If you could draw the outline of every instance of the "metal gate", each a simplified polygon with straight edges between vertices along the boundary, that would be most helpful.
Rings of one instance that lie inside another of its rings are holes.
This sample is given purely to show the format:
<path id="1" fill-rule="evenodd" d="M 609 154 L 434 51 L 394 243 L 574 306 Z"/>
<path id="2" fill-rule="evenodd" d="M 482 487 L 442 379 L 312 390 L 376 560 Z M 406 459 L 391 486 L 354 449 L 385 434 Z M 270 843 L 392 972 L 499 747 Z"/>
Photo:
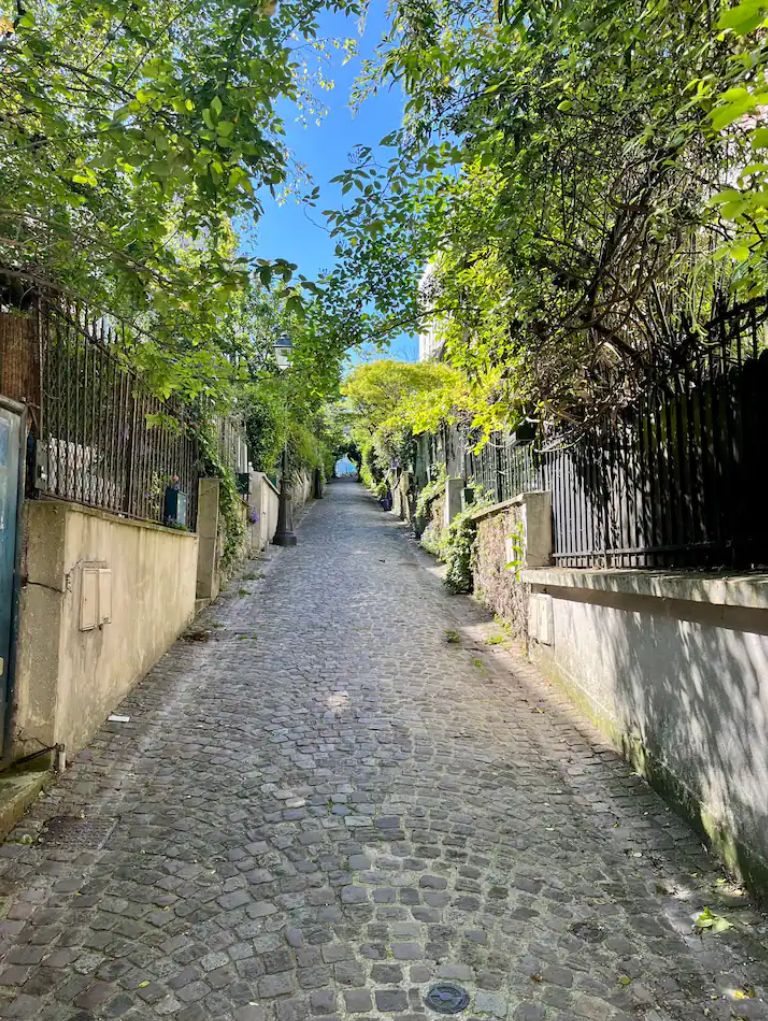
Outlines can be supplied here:
<path id="1" fill-rule="evenodd" d="M 15 617 L 17 549 L 17 540 L 21 485 L 23 422 L 23 411 L 15 404 L 0 397 L 0 756 L 2 752 L 11 692 L 11 672 Z"/>

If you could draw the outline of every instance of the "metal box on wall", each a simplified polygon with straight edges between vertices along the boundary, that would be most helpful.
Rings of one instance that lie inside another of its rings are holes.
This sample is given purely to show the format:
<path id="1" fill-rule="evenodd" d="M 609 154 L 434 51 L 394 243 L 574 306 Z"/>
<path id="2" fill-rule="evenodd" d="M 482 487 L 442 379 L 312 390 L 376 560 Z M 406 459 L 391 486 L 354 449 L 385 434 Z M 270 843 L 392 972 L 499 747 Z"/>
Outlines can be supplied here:
<path id="1" fill-rule="evenodd" d="M 172 486 L 168 486 L 165 491 L 163 520 L 166 525 L 173 525 L 186 526 L 187 514 L 187 499 L 186 494 Z"/>

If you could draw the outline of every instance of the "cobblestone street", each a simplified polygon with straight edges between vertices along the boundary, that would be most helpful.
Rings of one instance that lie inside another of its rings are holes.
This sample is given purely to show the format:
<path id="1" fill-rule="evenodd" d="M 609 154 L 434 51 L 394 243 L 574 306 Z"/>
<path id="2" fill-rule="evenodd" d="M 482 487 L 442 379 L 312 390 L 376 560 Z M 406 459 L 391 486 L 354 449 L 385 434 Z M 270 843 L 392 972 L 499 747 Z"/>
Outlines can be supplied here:
<path id="1" fill-rule="evenodd" d="M 423 997 L 439 979 L 457 983 L 471 998 L 459 1017 L 532 1021 L 766 1018 L 766 927 L 761 915 L 728 888 L 689 829 L 522 663 L 486 639 L 498 630 L 468 599 L 449 596 L 400 526 L 353 483 L 336 483 L 303 519 L 298 546 L 254 563 L 118 709 L 131 722 L 109 723 L 1 848 L 2 941 L 0 1017 L 76 1021 L 98 1018 L 263 1021 L 437 1018 Z M 697 935 L 692 921 L 706 905 L 734 923 L 727 931 Z"/>

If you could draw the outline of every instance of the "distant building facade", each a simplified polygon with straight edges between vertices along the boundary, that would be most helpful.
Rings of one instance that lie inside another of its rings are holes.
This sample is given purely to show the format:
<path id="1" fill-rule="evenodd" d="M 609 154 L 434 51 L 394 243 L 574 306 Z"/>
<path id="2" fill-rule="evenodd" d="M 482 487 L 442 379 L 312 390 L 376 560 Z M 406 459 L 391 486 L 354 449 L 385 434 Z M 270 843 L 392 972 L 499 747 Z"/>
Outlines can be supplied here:
<path id="1" fill-rule="evenodd" d="M 426 314 L 419 336 L 419 361 L 437 361 L 442 360 L 444 354 L 445 342 L 440 336 L 440 322 L 438 318 L 430 316 L 430 312 L 434 306 L 437 283 L 434 263 L 429 263 L 426 267 L 419 283 L 419 302 L 421 307 Z"/>

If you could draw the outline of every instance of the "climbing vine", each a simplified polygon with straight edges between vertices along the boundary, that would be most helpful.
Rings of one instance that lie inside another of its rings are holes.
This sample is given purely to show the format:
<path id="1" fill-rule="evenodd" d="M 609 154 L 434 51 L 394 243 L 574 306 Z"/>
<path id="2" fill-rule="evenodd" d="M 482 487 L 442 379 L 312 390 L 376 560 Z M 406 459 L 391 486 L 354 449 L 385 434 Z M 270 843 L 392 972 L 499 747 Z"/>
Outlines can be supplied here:
<path id="1" fill-rule="evenodd" d="M 473 572 L 477 533 L 477 524 L 476 515 L 479 510 L 492 504 L 492 499 L 477 482 L 468 486 L 473 498 L 453 519 L 444 534 L 441 544 L 440 556 L 447 566 L 445 584 L 449 591 L 457 594 L 470 593 L 473 589 Z"/>
<path id="2" fill-rule="evenodd" d="M 223 460 L 220 453 L 214 425 L 206 422 L 199 430 L 199 438 L 202 467 L 205 475 L 219 479 L 219 511 L 223 537 L 222 567 L 228 567 L 241 555 L 246 537 L 246 531 L 243 514 L 243 500 L 237 486 L 233 471 Z"/>
<path id="3" fill-rule="evenodd" d="M 420 491 L 416 504 L 415 513 L 417 517 L 423 518 L 427 516 L 430 506 L 434 500 L 443 495 L 445 491 L 447 478 L 445 469 L 441 464 L 438 468 L 434 476 Z"/>

